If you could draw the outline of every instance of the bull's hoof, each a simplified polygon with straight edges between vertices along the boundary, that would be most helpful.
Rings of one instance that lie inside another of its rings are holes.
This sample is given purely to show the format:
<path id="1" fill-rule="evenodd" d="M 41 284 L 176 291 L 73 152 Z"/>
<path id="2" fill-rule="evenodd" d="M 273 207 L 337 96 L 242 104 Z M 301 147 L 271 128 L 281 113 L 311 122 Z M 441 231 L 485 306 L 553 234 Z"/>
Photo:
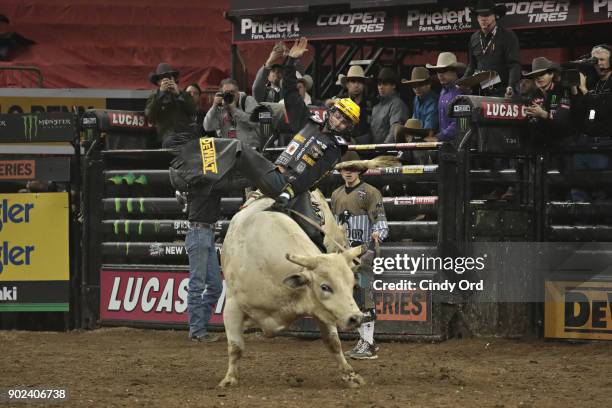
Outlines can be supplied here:
<path id="1" fill-rule="evenodd" d="M 354 372 L 350 372 L 342 376 L 342 379 L 345 383 L 347 387 L 352 388 L 357 388 L 366 384 L 366 382 L 358 373 Z"/>
<path id="2" fill-rule="evenodd" d="M 235 386 L 239 383 L 238 382 L 237 378 L 233 377 L 228 377 L 226 376 L 219 384 L 218 386 L 222 388 L 226 388 Z"/>

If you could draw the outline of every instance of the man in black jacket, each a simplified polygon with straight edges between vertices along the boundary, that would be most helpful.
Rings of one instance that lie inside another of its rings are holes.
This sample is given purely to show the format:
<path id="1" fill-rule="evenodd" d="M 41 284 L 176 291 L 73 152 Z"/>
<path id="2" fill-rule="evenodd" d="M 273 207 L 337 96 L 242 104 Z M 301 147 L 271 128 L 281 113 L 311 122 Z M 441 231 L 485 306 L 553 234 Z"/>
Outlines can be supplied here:
<path id="1" fill-rule="evenodd" d="M 500 81 L 483 90 L 483 93 L 493 96 L 505 96 L 509 97 L 519 92 L 519 82 L 521 78 L 520 49 L 518 40 L 514 32 L 499 25 L 497 19 L 503 17 L 506 12 L 506 5 L 495 5 L 494 1 L 479 0 L 471 10 L 472 14 L 476 14 L 480 29 L 471 36 L 468 47 L 469 64 L 463 78 L 471 76 L 477 72 L 490 70 L 498 73 Z"/>

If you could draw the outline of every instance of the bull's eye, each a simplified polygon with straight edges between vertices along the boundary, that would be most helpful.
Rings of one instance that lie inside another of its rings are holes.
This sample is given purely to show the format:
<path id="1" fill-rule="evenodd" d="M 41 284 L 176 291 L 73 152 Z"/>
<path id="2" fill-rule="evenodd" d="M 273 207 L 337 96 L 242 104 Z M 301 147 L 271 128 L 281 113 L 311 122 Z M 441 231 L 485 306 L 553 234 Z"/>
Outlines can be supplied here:
<path id="1" fill-rule="evenodd" d="M 321 288 L 323 292 L 333 293 L 333 290 L 329 285 L 325 284 L 321 284 Z"/>

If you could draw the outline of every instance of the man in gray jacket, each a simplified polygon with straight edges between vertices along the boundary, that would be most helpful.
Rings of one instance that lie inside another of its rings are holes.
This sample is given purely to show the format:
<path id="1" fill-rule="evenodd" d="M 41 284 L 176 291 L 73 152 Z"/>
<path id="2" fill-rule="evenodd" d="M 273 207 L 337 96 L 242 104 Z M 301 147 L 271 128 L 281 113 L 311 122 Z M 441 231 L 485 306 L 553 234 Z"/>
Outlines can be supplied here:
<path id="1" fill-rule="evenodd" d="M 213 104 L 204 119 L 204 127 L 205 131 L 216 131 L 217 137 L 226 138 L 236 138 L 252 148 L 260 149 L 261 147 L 258 124 L 254 122 L 250 121 L 250 115 L 257 105 L 257 103 L 253 97 L 239 91 L 238 83 L 234 80 L 229 78 L 221 81 L 220 90 L 214 97 Z"/>
<path id="2" fill-rule="evenodd" d="M 372 110 L 371 122 L 372 142 L 376 144 L 385 143 L 394 143 L 395 139 L 394 132 L 396 126 L 402 126 L 408 118 L 408 109 L 406 105 L 400 98 L 396 89 L 398 85 L 398 76 L 394 70 L 385 67 L 380 71 L 377 79 L 378 85 L 379 100 Z"/>
<path id="3" fill-rule="evenodd" d="M 283 69 L 283 65 L 278 63 L 286 52 L 286 47 L 281 41 L 275 45 L 266 62 L 257 72 L 252 88 L 252 94 L 257 102 L 279 102 L 281 99 L 281 82 Z"/>

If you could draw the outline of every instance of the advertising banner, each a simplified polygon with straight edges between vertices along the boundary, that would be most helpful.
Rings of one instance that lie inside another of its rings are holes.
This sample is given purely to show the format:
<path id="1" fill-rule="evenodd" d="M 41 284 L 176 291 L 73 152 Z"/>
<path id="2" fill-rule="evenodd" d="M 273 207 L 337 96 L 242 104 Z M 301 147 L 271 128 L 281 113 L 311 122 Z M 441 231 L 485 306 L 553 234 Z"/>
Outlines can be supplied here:
<path id="1" fill-rule="evenodd" d="M 20 114 L 35 113 L 66 113 L 73 112 L 73 107 L 77 107 L 78 111 L 84 111 L 87 109 L 103 109 L 107 107 L 107 103 L 106 98 L 94 97 L 90 98 L 82 97 L 38 97 L 16 96 L 3 96 L 0 105 L 0 113 Z"/>
<path id="2" fill-rule="evenodd" d="M 567 281 L 545 281 L 546 298 L 545 305 L 545 337 L 550 338 L 567 339 L 612 340 L 612 282 L 599 282 L 589 281 L 585 282 Z"/>
<path id="3" fill-rule="evenodd" d="M 38 158 L 18 159 L 0 159 L 0 180 L 5 181 L 26 180 L 55 181 L 70 181 L 70 159 L 65 157 L 36 157 Z"/>
<path id="4" fill-rule="evenodd" d="M 392 14 L 386 11 L 353 11 L 342 13 L 321 13 L 309 15 L 245 17 L 238 18 L 233 30 L 234 42 L 255 41 L 267 41 L 290 40 L 304 36 L 310 39 L 339 38 L 351 38 L 389 36 L 394 34 L 393 26 L 394 20 Z"/>
<path id="5" fill-rule="evenodd" d="M 187 271 L 169 271 L 113 270 L 101 269 L 100 306 L 100 317 L 103 322 L 119 321 L 124 322 L 146 322 L 164 324 L 187 324 L 188 320 L 187 311 L 187 292 L 189 276 Z M 223 282 L 223 291 L 212 315 L 210 324 L 223 324 L 223 318 L 222 313 L 225 300 L 225 282 Z"/>
<path id="6" fill-rule="evenodd" d="M 583 22 L 588 23 L 593 23 L 612 22 L 612 1 L 608 0 L 585 0 L 583 3 Z"/>
<path id="7" fill-rule="evenodd" d="M 420 35 L 449 33 L 467 31 L 473 31 L 477 26 L 476 18 L 467 6 L 443 7 L 428 7 L 430 8 L 418 7 L 404 9 L 403 14 L 398 16 L 398 29 L 400 35 Z M 531 27 L 548 27 L 578 24 L 580 15 L 580 3 L 568 1 L 513 2 L 506 2 L 507 12 L 502 21 L 504 26 L 508 28 Z"/>
<path id="8" fill-rule="evenodd" d="M 447 5 L 407 5 L 393 13 L 393 9 L 381 10 L 363 10 L 340 13 L 320 13 L 309 15 L 275 16 L 238 16 L 234 29 L 234 42 L 288 40 L 304 36 L 310 39 L 337 38 L 345 39 L 384 36 L 402 36 L 444 34 L 474 31 L 477 26 L 476 17 L 464 3 Z M 569 0 L 561 1 L 548 1 L 533 2 L 521 1 L 505 2 L 507 12 L 503 19 L 503 25 L 508 28 L 531 28 L 576 25 L 581 24 L 581 7 L 584 8 L 584 21 L 609 21 L 612 7 L 609 1 L 591 0 L 583 3 Z"/>
<path id="9" fill-rule="evenodd" d="M 41 114 L 8 114 L 0 115 L 0 143 L 18 143 L 41 142 L 71 142 L 75 137 L 75 118 L 73 114 L 69 113 L 43 113 Z"/>
<path id="10" fill-rule="evenodd" d="M 430 320 L 430 297 L 427 292 L 419 290 L 406 290 L 402 291 L 396 290 L 388 291 L 376 291 L 373 293 L 377 316 L 377 320 L 400 321 L 426 322 Z"/>
<path id="11" fill-rule="evenodd" d="M 69 280 L 68 193 L 56 193 L 24 194 L 0 194 L 0 311 L 69 311 Z"/>

